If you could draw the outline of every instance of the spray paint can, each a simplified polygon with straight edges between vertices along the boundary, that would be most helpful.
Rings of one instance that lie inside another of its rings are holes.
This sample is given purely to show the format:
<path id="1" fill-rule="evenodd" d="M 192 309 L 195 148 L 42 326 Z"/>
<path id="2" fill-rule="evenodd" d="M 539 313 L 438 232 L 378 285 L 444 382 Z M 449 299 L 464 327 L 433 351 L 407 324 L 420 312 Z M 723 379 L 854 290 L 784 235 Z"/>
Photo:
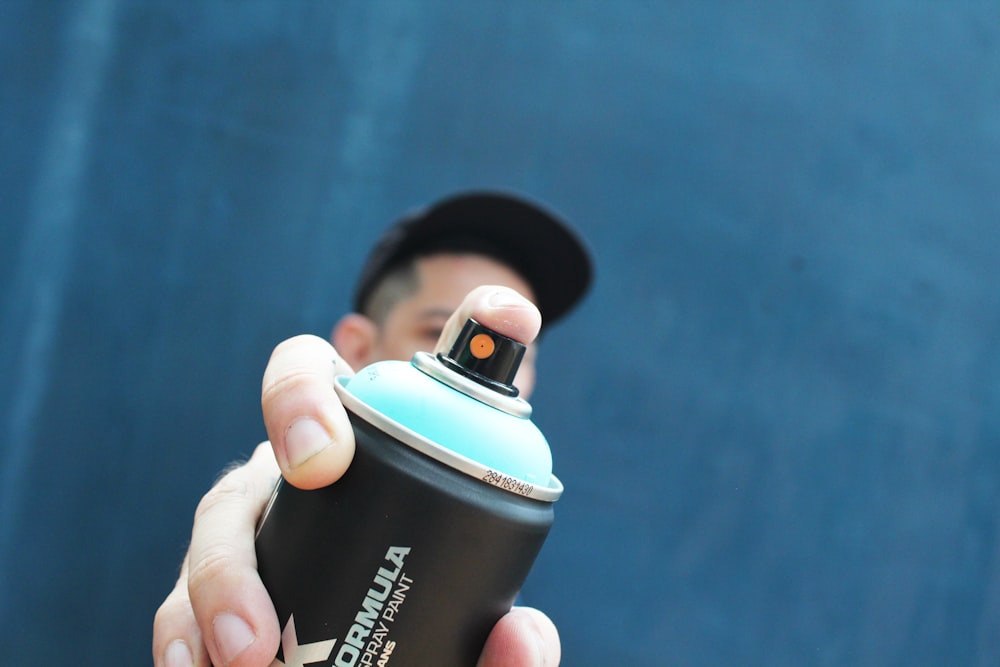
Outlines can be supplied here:
<path id="1" fill-rule="evenodd" d="M 530 419 L 531 406 L 518 397 L 512 382 L 525 350 L 524 345 L 468 320 L 448 354 L 417 353 L 411 362 L 383 361 L 364 368 L 352 378 L 337 378 L 336 389 L 349 414 L 356 437 L 356 455 L 346 474 L 334 485 L 306 492 L 280 481 L 259 526 L 256 542 L 259 573 L 274 602 L 282 628 L 281 648 L 274 665 L 397 666 L 467 667 L 475 664 L 491 628 L 510 609 L 552 525 L 554 501 L 562 494 L 562 485 L 553 474 L 549 444 Z"/>

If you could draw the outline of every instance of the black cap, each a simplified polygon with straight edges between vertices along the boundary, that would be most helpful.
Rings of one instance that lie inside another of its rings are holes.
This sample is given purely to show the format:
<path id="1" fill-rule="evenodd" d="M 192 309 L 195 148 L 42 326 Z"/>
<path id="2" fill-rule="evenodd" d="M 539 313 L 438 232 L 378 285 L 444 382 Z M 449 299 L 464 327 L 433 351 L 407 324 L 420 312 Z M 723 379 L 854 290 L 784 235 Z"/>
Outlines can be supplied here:
<path id="1" fill-rule="evenodd" d="M 527 347 L 518 341 L 502 335 L 482 325 L 470 317 L 465 323 L 447 355 L 440 353 L 436 357 L 446 366 L 501 394 L 516 397 L 520 391 L 512 384 Z"/>
<path id="2" fill-rule="evenodd" d="M 536 204 L 509 193 L 479 191 L 460 194 L 442 200 L 405 217 L 386 230 L 366 260 L 355 289 L 353 307 L 356 312 L 363 312 L 372 291 L 382 277 L 400 264 L 412 258 L 442 252 L 472 252 L 494 258 L 517 272 L 532 287 L 545 325 L 550 325 L 569 312 L 585 294 L 591 282 L 592 266 L 589 252 L 578 234 L 555 215 Z"/>

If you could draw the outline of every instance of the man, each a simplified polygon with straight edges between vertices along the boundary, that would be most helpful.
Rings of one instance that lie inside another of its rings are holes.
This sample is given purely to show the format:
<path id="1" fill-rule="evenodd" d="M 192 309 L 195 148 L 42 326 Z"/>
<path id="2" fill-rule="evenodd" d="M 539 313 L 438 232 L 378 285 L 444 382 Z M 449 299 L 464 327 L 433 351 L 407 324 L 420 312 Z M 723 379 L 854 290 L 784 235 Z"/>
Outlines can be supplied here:
<path id="1" fill-rule="evenodd" d="M 527 201 L 501 193 L 470 193 L 450 198 L 399 222 L 388 230 L 367 259 L 355 291 L 354 310 L 335 325 L 330 343 L 311 336 L 298 336 L 276 347 L 263 377 L 262 405 L 269 441 L 258 446 L 250 461 L 226 474 L 203 498 L 196 512 L 191 544 L 176 586 L 158 610 L 154 624 L 153 653 L 157 666 L 198 665 L 270 666 L 279 645 L 279 620 L 255 569 L 254 529 L 279 473 L 292 485 L 311 490 L 336 482 L 350 464 L 355 444 L 347 416 L 333 389 L 333 378 L 382 359 L 409 359 L 415 351 L 448 349 L 462 323 L 471 316 L 492 329 L 530 345 L 515 382 L 525 398 L 534 389 L 534 342 L 543 320 L 549 325 L 571 310 L 587 290 L 591 277 L 590 257 L 575 234 L 554 216 Z M 558 664 L 560 651 L 557 629 L 542 612 L 520 606 L 501 619 L 489 637 L 480 660 L 481 666 Z"/>

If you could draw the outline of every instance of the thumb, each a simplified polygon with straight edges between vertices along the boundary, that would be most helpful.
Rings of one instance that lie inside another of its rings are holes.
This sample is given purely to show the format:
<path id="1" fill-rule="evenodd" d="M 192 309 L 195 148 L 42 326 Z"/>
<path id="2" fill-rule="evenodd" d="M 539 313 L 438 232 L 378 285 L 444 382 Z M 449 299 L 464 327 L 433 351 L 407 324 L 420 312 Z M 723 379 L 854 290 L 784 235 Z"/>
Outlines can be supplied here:
<path id="1" fill-rule="evenodd" d="M 305 489 L 315 489 L 331 484 L 341 477 L 353 459 L 355 444 L 353 433 L 347 414 L 334 389 L 334 378 L 338 375 L 352 375 L 353 371 L 328 342 L 319 337 L 304 335 L 285 340 L 275 348 L 264 374 L 261 399 L 265 426 L 283 477 L 294 486 Z"/>

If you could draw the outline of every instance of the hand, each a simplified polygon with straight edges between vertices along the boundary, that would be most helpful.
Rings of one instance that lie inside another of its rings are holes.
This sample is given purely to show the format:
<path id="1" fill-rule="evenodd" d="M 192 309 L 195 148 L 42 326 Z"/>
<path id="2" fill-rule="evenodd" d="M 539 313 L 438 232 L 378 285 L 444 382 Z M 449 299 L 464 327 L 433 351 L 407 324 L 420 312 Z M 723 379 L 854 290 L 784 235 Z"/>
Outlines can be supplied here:
<path id="1" fill-rule="evenodd" d="M 332 386 L 335 375 L 354 373 L 327 342 L 313 336 L 299 336 L 276 347 L 263 377 L 262 406 L 270 442 L 259 445 L 248 462 L 229 471 L 203 498 L 196 511 L 190 547 L 176 585 L 160 607 L 154 620 L 153 655 L 157 667 L 228 665 L 236 667 L 266 667 L 272 663 L 281 638 L 276 613 L 256 570 L 254 529 L 279 475 L 300 488 L 318 488 L 337 481 L 350 464 L 354 450 L 353 431 Z M 536 665 L 559 665 L 560 645 L 557 630 L 548 617 L 538 610 L 516 607 L 496 624 L 485 645 L 478 667 L 528 667 Z M 470 316 L 498 332 L 526 343 L 537 337 L 541 322 L 536 308 L 508 288 L 486 287 L 472 291 L 448 322 L 438 347 L 451 345 L 463 322 Z"/>

